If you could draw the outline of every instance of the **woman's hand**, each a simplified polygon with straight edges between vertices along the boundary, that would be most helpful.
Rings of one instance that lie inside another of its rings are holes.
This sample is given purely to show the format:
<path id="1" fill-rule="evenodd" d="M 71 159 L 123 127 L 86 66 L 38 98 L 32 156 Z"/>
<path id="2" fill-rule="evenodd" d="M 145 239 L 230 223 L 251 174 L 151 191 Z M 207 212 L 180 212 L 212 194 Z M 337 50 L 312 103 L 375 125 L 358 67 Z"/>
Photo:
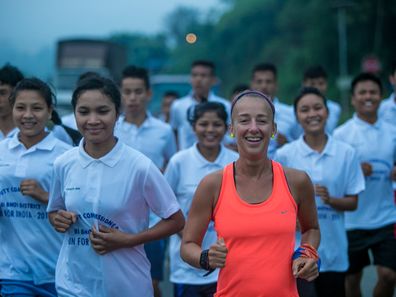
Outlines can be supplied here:
<path id="1" fill-rule="evenodd" d="M 293 273 L 294 277 L 304 279 L 308 281 L 311 281 L 318 277 L 319 275 L 318 267 L 317 262 L 315 259 L 306 257 L 299 257 L 293 261 L 292 268 Z"/>
<path id="2" fill-rule="evenodd" d="M 54 226 L 55 230 L 61 233 L 65 233 L 70 227 L 71 225 L 75 223 L 77 219 L 77 215 L 75 213 L 66 211 L 64 210 L 60 210 L 53 212 L 49 213 L 49 217 L 50 223 Z"/>
<path id="3" fill-rule="evenodd" d="M 44 191 L 44 190 L 39 183 L 39 182 L 33 179 L 25 179 L 27 180 L 23 180 L 20 184 L 20 192 L 25 196 L 30 196 L 35 199 L 43 203 L 48 203 L 48 192 Z"/>
<path id="4" fill-rule="evenodd" d="M 128 238 L 129 234 L 121 232 L 117 229 L 111 228 L 106 227 L 102 225 L 99 225 L 99 231 L 93 225 L 93 227 L 89 236 L 90 241 L 93 248 L 98 254 L 103 255 L 117 249 L 123 248 L 128 246 Z"/>
<path id="5" fill-rule="evenodd" d="M 223 268 L 225 265 L 226 258 L 228 251 L 223 238 L 219 238 L 216 243 L 211 246 L 208 253 L 209 265 L 212 268 Z"/>

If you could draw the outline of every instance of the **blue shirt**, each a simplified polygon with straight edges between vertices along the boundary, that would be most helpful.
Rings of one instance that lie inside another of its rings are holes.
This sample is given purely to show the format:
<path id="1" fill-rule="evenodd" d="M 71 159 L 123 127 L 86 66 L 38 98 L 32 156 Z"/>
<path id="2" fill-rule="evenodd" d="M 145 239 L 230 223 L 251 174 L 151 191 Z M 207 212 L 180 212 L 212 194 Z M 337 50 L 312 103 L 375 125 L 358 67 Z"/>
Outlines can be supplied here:
<path id="1" fill-rule="evenodd" d="M 164 169 L 166 163 L 176 151 L 176 141 L 171 126 L 154 117 L 147 113 L 147 117 L 140 127 L 138 127 L 132 123 L 126 122 L 125 116 L 121 116 L 117 122 L 114 134 L 122 141 L 129 146 L 137 150 L 145 155 L 160 169 Z"/>
<path id="2" fill-rule="evenodd" d="M 19 129 L 15 127 L 16 128 L 14 128 L 6 135 L 3 134 L 1 130 L 0 132 L 0 141 L 4 139 L 9 137 L 13 137 L 19 130 Z"/>
<path id="3" fill-rule="evenodd" d="M 328 190 L 330 197 L 337 199 L 341 199 L 347 195 L 358 195 L 364 188 L 364 177 L 357 156 L 356 151 L 350 146 L 329 136 L 326 144 L 324 150 L 320 153 L 309 147 L 302 136 L 297 140 L 285 145 L 276 152 L 275 159 L 285 166 L 305 171 L 309 176 L 314 184 L 325 186 Z M 339 211 L 324 203 L 320 197 L 316 195 L 315 199 L 317 207 L 319 224 L 321 231 L 321 242 L 318 251 L 322 262 L 321 271 L 346 271 L 348 267 L 347 240 L 344 224 L 344 211 Z"/>
<path id="4" fill-rule="evenodd" d="M 48 207 L 49 212 L 64 209 L 77 214 L 77 221 L 66 231 L 56 268 L 56 288 L 59 296 L 100 297 L 121 296 L 126 294 L 131 297 L 152 296 L 153 292 L 150 270 L 150 264 L 144 252 L 143 244 L 128 248 L 117 249 L 104 255 L 98 255 L 90 245 L 89 234 L 92 226 L 104 225 L 128 233 L 137 234 L 149 228 L 149 209 L 162 218 L 167 218 L 180 209 L 172 190 L 159 170 L 149 159 L 139 152 L 118 141 L 111 151 L 99 159 L 94 159 L 85 152 L 82 139 L 79 147 L 75 147 L 58 158 L 54 164 L 54 179 Z"/>
<path id="5" fill-rule="evenodd" d="M 293 108 L 286 104 L 280 102 L 278 98 L 273 98 L 273 102 L 275 110 L 275 116 L 274 120 L 277 126 L 277 134 L 279 133 L 283 135 L 290 141 L 293 139 L 291 134 L 294 127 L 296 125 L 294 115 Z M 272 159 L 279 145 L 277 141 L 277 135 L 275 135 L 275 138 L 271 138 L 269 143 L 268 150 L 268 158 Z"/>
<path id="6" fill-rule="evenodd" d="M 19 141 L 17 132 L 12 136 L 0 142 L 0 279 L 7 279 L 25 281 L 31 281 L 37 285 L 45 283 L 55 283 L 55 268 L 62 241 L 63 235 L 55 231 L 49 222 L 46 210 L 47 205 L 30 196 L 24 195 L 20 192 L 20 184 L 23 180 L 30 179 L 36 180 L 46 192 L 51 192 L 51 183 L 53 179 L 53 164 L 55 159 L 72 147 L 56 138 L 51 132 L 41 141 L 28 149 Z"/>
<path id="7" fill-rule="evenodd" d="M 187 217 L 189 212 L 195 191 L 201 180 L 208 174 L 221 169 L 226 165 L 234 161 L 238 158 L 238 154 L 222 146 L 220 152 L 215 161 L 211 162 L 205 159 L 198 150 L 196 144 L 185 150 L 180 151 L 172 157 L 165 172 L 165 177 L 173 190 L 179 202 L 184 215 Z M 216 282 L 218 277 L 218 270 L 204 278 L 205 271 L 191 266 L 183 261 L 180 256 L 180 251 L 181 239 L 179 235 L 172 235 L 170 241 L 169 249 L 170 259 L 170 278 L 171 282 L 185 284 L 206 284 Z M 202 243 L 202 249 L 207 249 L 217 241 L 217 234 L 214 229 L 213 222 L 211 222 L 206 233 Z"/>
<path id="8" fill-rule="evenodd" d="M 372 166 L 372 175 L 365 177 L 366 186 L 365 191 L 358 195 L 358 210 L 346 213 L 346 227 L 348 230 L 355 229 L 376 229 L 396 222 L 396 208 L 392 186 L 391 173 L 396 157 L 396 128 L 383 120 L 379 118 L 376 123 L 371 124 L 362 120 L 355 114 L 352 118 L 339 127 L 334 132 L 334 137 L 351 145 L 356 149 L 360 163 L 367 162 Z"/>
<path id="9" fill-rule="evenodd" d="M 396 102 L 395 93 L 392 93 L 389 98 L 383 100 L 381 103 L 380 108 L 379 106 L 378 116 L 390 124 L 396 126 Z"/>

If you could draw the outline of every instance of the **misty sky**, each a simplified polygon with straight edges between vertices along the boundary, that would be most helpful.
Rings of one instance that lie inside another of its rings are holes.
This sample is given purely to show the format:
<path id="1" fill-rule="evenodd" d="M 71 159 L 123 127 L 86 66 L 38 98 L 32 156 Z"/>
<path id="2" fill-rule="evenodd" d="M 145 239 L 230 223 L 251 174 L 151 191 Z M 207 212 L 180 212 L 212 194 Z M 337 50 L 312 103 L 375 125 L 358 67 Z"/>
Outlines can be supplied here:
<path id="1" fill-rule="evenodd" d="M 43 47 L 53 45 L 57 39 L 69 37 L 107 37 L 110 33 L 123 32 L 127 31 L 132 32 L 154 33 L 162 31 L 165 16 L 178 6 L 182 5 L 196 7 L 202 11 L 206 11 L 219 5 L 219 0 L 108 0 L 0 0 L 0 47 L 5 46 L 14 48 L 20 51 L 35 53 Z"/>

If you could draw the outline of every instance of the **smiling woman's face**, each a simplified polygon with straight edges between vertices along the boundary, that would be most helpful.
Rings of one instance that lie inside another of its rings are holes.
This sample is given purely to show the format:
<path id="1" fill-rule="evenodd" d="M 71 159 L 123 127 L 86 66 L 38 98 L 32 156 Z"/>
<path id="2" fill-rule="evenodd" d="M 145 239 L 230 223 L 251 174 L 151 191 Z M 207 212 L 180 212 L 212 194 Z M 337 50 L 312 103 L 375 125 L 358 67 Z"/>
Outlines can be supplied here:
<path id="1" fill-rule="evenodd" d="M 18 92 L 13 107 L 13 119 L 19 130 L 19 136 L 22 142 L 26 144 L 32 145 L 40 141 L 46 135 L 45 128 L 47 122 L 51 116 L 52 109 L 48 107 L 46 101 L 40 94 L 40 93 L 34 90 L 23 90 Z"/>
<path id="2" fill-rule="evenodd" d="M 235 104 L 232 115 L 232 121 L 231 132 L 236 135 L 237 140 L 238 150 L 240 154 L 255 155 L 260 155 L 267 154 L 268 144 L 272 135 L 276 133 L 276 126 L 273 119 L 273 112 L 268 102 L 262 98 L 255 96 L 246 95 L 246 96 L 238 100 Z"/>
<path id="3" fill-rule="evenodd" d="M 95 145 L 104 143 L 107 141 L 111 141 L 114 139 L 113 132 L 117 117 L 115 105 L 108 96 L 97 90 L 87 90 L 80 94 L 77 101 L 75 111 L 76 120 L 78 128 L 84 138 L 85 142 Z"/>

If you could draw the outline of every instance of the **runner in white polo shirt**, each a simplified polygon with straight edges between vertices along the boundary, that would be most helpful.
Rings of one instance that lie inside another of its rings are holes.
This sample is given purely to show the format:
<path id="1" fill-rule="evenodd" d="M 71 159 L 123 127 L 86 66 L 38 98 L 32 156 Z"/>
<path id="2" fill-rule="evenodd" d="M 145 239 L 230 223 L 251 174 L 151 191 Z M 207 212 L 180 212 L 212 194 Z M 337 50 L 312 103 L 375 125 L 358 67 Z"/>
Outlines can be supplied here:
<path id="1" fill-rule="evenodd" d="M 174 135 L 170 125 L 152 116 L 147 109 L 147 105 L 151 98 L 151 92 L 148 74 L 145 69 L 133 66 L 128 66 L 123 71 L 121 85 L 121 89 L 123 108 L 124 114 L 120 116 L 115 128 L 115 134 L 121 141 L 142 153 L 152 160 L 156 164 L 159 169 L 163 170 L 170 158 L 176 151 L 176 144 Z"/>
<path id="2" fill-rule="evenodd" d="M 151 91 L 148 73 L 146 69 L 131 65 L 126 67 L 122 72 L 121 91 L 124 114 L 120 116 L 115 128 L 115 135 L 126 144 L 144 154 L 162 171 L 172 155 L 176 152 L 176 144 L 174 135 L 171 126 L 152 116 L 147 109 L 147 105 L 151 98 Z M 155 241 L 145 244 L 145 250 L 148 258 L 151 264 L 151 273 L 153 281 L 154 292 L 154 296 L 161 296 L 159 282 L 163 280 L 164 261 L 165 253 L 165 239 Z M 161 219 L 150 211 L 150 227 L 155 225 Z"/>
<path id="3" fill-rule="evenodd" d="M 354 147 L 358 154 L 358 158 L 365 176 L 366 188 L 358 197 L 358 210 L 346 214 L 346 229 L 348 230 L 349 256 L 350 265 L 347 276 L 346 288 L 349 295 L 354 296 L 361 294 L 360 285 L 363 268 L 371 263 L 368 254 L 369 249 L 373 253 L 374 263 L 377 267 L 378 278 L 374 295 L 379 296 L 392 296 L 396 282 L 396 240 L 395 236 L 396 208 L 393 197 L 392 180 L 396 180 L 396 171 L 394 165 L 396 158 L 396 128 L 377 116 L 378 108 L 381 100 L 382 86 L 381 81 L 375 75 L 368 73 L 362 73 L 352 80 L 352 103 L 356 112 L 352 118 L 334 131 L 334 137 L 348 143 Z"/>
<path id="4" fill-rule="evenodd" d="M 195 105 L 202 102 L 211 101 L 222 103 L 225 106 L 228 116 L 230 111 L 230 101 L 215 95 L 211 90 L 216 81 L 215 70 L 215 65 L 211 61 L 197 60 L 192 63 L 191 68 L 191 81 L 192 91 L 186 96 L 174 101 L 171 107 L 170 116 L 170 123 L 175 132 L 177 137 L 178 149 L 180 150 L 185 149 L 193 145 L 196 141 L 196 136 L 187 118 L 189 109 Z M 233 141 L 230 139 L 226 139 L 227 144 Z"/>
<path id="5" fill-rule="evenodd" d="M 297 119 L 304 131 L 303 135 L 297 140 L 285 145 L 276 152 L 275 159 L 285 166 L 305 171 L 310 177 L 315 187 L 318 216 L 321 232 L 321 243 L 318 250 L 321 260 L 321 268 L 319 276 L 314 282 L 317 296 L 345 296 L 345 273 L 348 268 L 347 236 L 344 225 L 344 212 L 357 209 L 357 196 L 364 188 L 364 177 L 359 164 L 355 150 L 347 144 L 334 139 L 325 131 L 326 121 L 329 115 L 325 97 L 315 88 L 303 88 L 295 100 L 294 105 Z M 300 291 L 301 296 L 307 295 Z"/>
<path id="6" fill-rule="evenodd" d="M 59 140 L 45 130 L 45 125 L 50 117 L 53 106 L 53 96 L 49 87 L 43 82 L 37 79 L 24 79 L 16 87 L 10 99 L 14 121 L 19 130 L 15 135 L 0 142 L 0 271 L 1 296 L 56 296 L 55 285 L 55 267 L 63 236 L 55 232 L 49 223 L 46 211 L 51 184 L 53 177 L 53 163 L 56 158 L 71 147 L 67 144 Z"/>
<path id="7" fill-rule="evenodd" d="M 292 140 L 292 134 L 293 128 L 297 125 L 292 107 L 280 101 L 276 94 L 278 86 L 278 74 L 276 66 L 271 63 L 262 63 L 257 65 L 253 68 L 250 85 L 251 89 L 257 90 L 269 96 L 271 99 L 276 111 L 275 114 L 275 121 L 277 125 L 277 134 L 271 137 L 268 149 L 268 157 L 272 159 L 277 149 L 286 143 Z"/>
<path id="8" fill-rule="evenodd" d="M 120 108 L 121 97 L 116 85 L 108 79 L 100 78 L 91 78 L 82 82 L 74 92 L 72 102 L 75 112 L 78 127 L 83 136 L 80 146 L 71 150 L 56 160 L 54 184 L 48 207 L 50 219 L 56 230 L 65 234 L 56 270 L 56 287 L 59 296 L 137 296 L 153 296 L 153 291 L 150 274 L 150 265 L 143 248 L 144 243 L 168 236 L 182 229 L 184 220 L 172 190 L 159 170 L 147 157 L 114 138 L 113 131 Z M 149 229 L 149 213 L 150 209 L 163 219 L 153 227 Z"/>
<path id="9" fill-rule="evenodd" d="M 190 120 L 192 126 L 198 140 L 194 145 L 187 149 L 179 152 L 171 159 L 165 172 L 165 176 L 174 191 L 183 211 L 183 214 L 187 217 L 196 188 L 202 179 L 208 174 L 217 170 L 221 169 L 226 165 L 234 161 L 238 158 L 238 154 L 222 145 L 221 142 L 227 130 L 227 112 L 222 104 L 215 102 L 209 102 L 196 105 L 191 115 Z M 218 275 L 218 270 L 208 276 L 204 277 L 205 270 L 195 268 L 184 262 L 180 256 L 180 249 L 182 232 L 171 237 L 169 250 L 170 252 L 170 279 L 174 286 L 175 296 L 181 297 L 196 296 L 212 296 L 216 290 L 216 286 Z M 212 221 L 206 233 L 203 241 L 203 245 L 205 249 L 216 242 L 217 237 Z"/>

